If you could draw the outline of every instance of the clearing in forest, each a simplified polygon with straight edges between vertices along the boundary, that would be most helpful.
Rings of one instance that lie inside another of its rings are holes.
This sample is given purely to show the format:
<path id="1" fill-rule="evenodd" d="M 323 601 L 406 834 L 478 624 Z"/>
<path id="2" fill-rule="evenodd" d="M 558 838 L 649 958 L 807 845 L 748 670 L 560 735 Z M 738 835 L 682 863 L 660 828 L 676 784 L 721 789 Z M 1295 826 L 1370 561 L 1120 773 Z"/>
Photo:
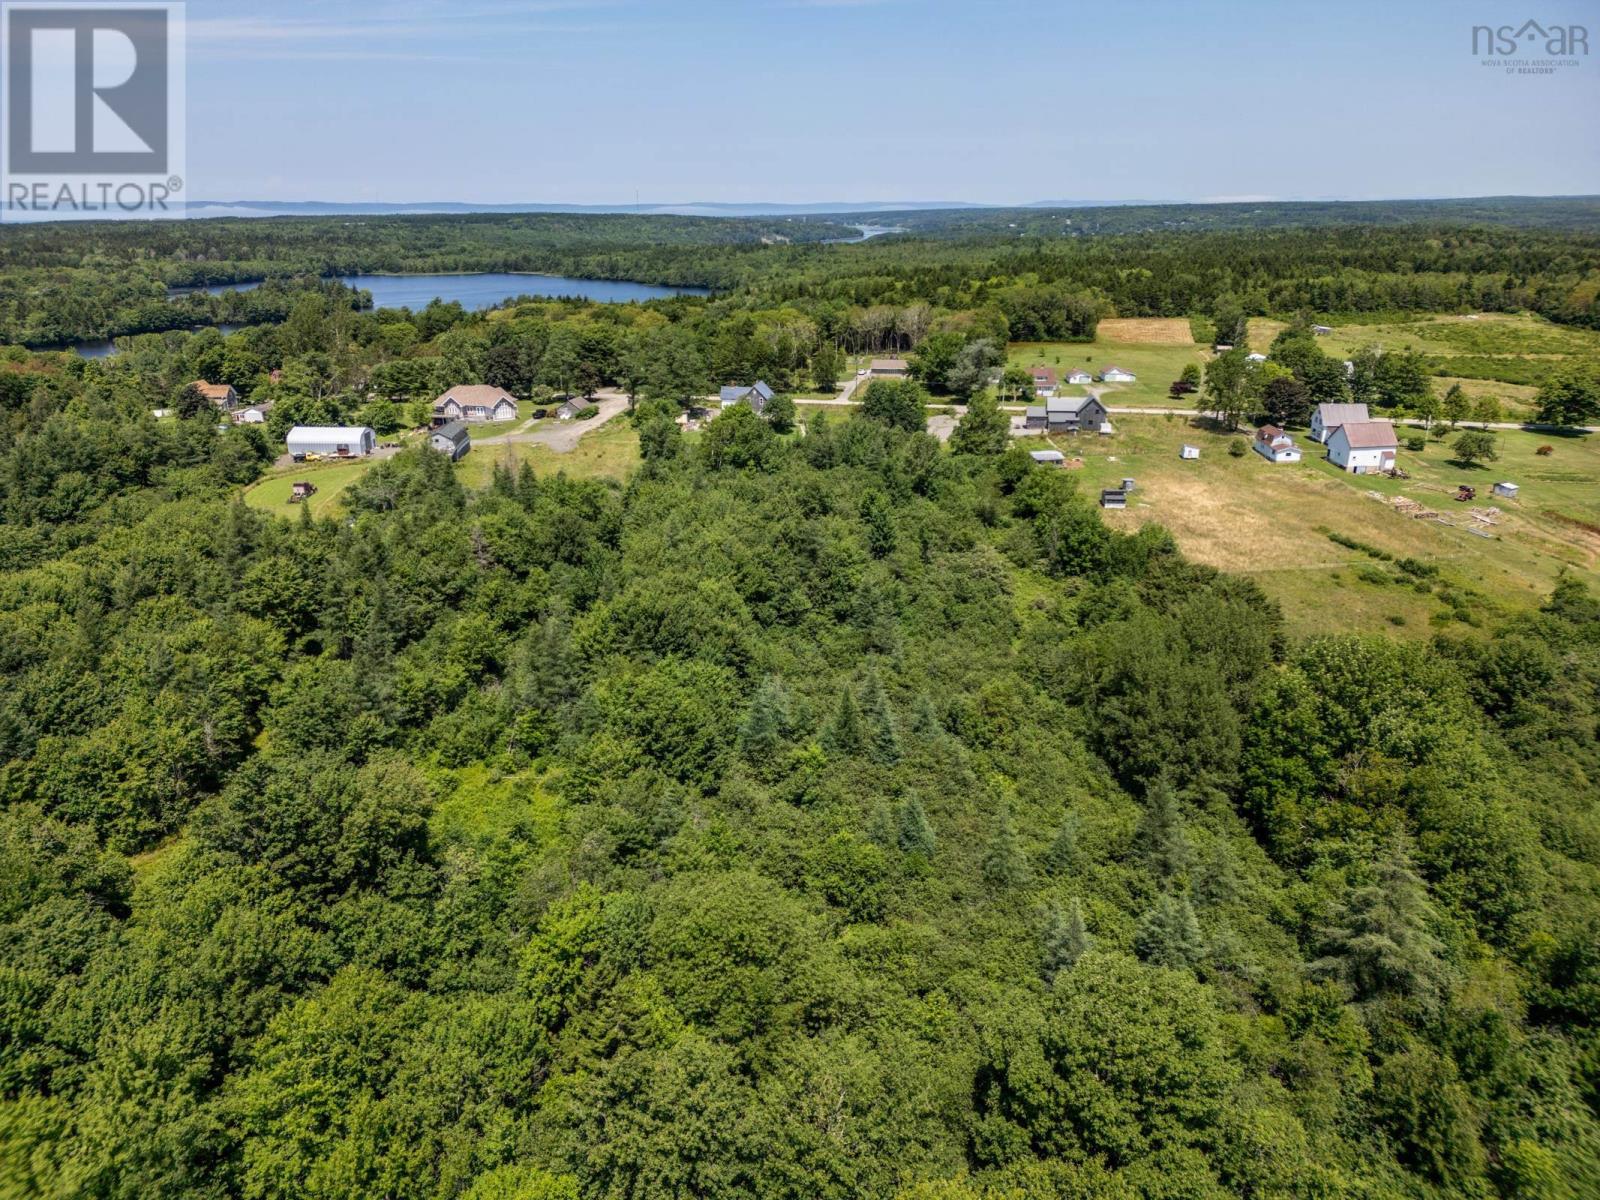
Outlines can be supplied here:
<path id="1" fill-rule="evenodd" d="M 1110 344 L 1160 345 L 1193 347 L 1195 345 L 1189 320 L 1185 318 L 1110 318 L 1099 321 L 1098 340 Z"/>
<path id="2" fill-rule="evenodd" d="M 1453 462 L 1448 443 L 1429 442 L 1423 452 L 1400 451 L 1409 480 L 1343 474 L 1320 457 L 1321 448 L 1296 430 L 1306 458 L 1299 464 L 1271 464 L 1253 452 L 1234 458 L 1228 445 L 1250 434 L 1224 434 L 1181 417 L 1118 417 L 1118 436 L 1108 439 L 1058 439 L 1061 448 L 1085 457 L 1078 484 L 1086 496 L 1130 476 L 1138 482 L 1126 511 L 1103 513 L 1107 523 L 1126 529 L 1154 520 L 1170 530 L 1187 556 L 1253 578 L 1282 605 L 1292 630 L 1299 636 L 1348 629 L 1375 630 L 1403 623 L 1409 632 L 1425 637 L 1449 607 L 1442 590 L 1481 595 L 1485 604 L 1510 611 L 1540 604 L 1564 569 L 1593 587 L 1600 583 L 1600 436 L 1566 437 L 1507 431 L 1497 434 L 1500 461 L 1470 468 Z M 1329 531 L 1439 570 L 1428 590 L 1420 589 L 1391 563 L 1331 541 Z M 1451 523 L 1412 519 L 1393 505 L 1398 495 L 1413 499 Z M 1512 502 L 1491 495 L 1492 483 L 1503 478 L 1520 483 L 1520 497 Z M 1458 503 L 1450 497 L 1462 482 L 1478 488 L 1476 503 Z M 1500 516 L 1490 527 L 1472 521 L 1472 509 L 1494 509 Z M 1182 442 L 1200 446 L 1199 461 L 1183 461 L 1178 452 Z"/>

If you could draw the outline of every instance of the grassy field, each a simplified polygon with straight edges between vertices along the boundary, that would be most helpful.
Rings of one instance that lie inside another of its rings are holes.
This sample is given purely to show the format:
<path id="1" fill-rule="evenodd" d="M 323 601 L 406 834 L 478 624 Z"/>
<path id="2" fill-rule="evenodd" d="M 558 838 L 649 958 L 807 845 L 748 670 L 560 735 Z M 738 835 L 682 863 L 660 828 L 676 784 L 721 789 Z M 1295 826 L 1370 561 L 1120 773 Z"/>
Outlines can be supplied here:
<path id="1" fill-rule="evenodd" d="M 1427 356 L 1437 377 L 1436 389 L 1442 391 L 1456 381 L 1472 396 L 1490 395 L 1500 402 L 1511 419 L 1531 414 L 1538 383 L 1550 372 L 1574 360 L 1600 361 L 1600 332 L 1557 325 L 1532 315 L 1487 313 L 1471 315 L 1434 315 L 1413 320 L 1335 325 L 1332 333 L 1317 340 L 1327 354 L 1345 359 L 1364 346 L 1375 345 L 1387 350 L 1410 349 Z M 1265 352 L 1285 322 L 1255 317 L 1250 322 L 1251 348 Z"/>
<path id="2" fill-rule="evenodd" d="M 1012 343 L 1008 349 L 1008 363 L 1028 368 L 1040 363 L 1064 373 L 1079 366 L 1097 375 L 1105 366 L 1116 365 L 1136 374 L 1136 383 L 1104 385 L 1101 394 L 1105 403 L 1112 406 L 1149 407 L 1182 407 L 1168 396 L 1168 388 L 1189 362 L 1203 365 L 1210 357 L 1210 349 L 1193 343 L 1187 319 L 1110 319 L 1100 322 L 1097 339 L 1091 343 Z M 1083 395 L 1087 389 L 1063 384 L 1062 395 Z"/>
<path id="3" fill-rule="evenodd" d="M 496 462 L 518 469 L 523 462 L 529 462 L 538 475 L 552 475 L 562 471 L 575 478 L 612 477 L 620 480 L 639 462 L 638 437 L 625 416 L 619 416 L 594 432 L 586 434 L 571 452 L 558 453 L 541 444 L 515 443 L 492 446 L 477 446 L 455 465 L 458 476 L 468 488 L 485 488 L 490 483 Z"/>
<path id="4" fill-rule="evenodd" d="M 296 516 L 303 505 L 309 509 L 313 517 L 321 516 L 337 506 L 345 489 L 368 470 L 377 459 L 365 459 L 353 462 L 313 463 L 297 465 L 262 479 L 244 491 L 244 500 L 250 506 L 278 516 Z M 302 479 L 316 484 L 317 492 L 307 500 L 300 503 L 291 503 L 289 497 L 293 483 Z"/>
<path id="5" fill-rule="evenodd" d="M 1423 636 L 1451 610 L 1438 585 L 1421 592 L 1391 566 L 1329 540 L 1330 531 L 1438 569 L 1440 583 L 1481 610 L 1526 608 L 1540 603 L 1563 568 L 1600 585 L 1600 437 L 1555 439 L 1518 432 L 1499 434 L 1501 461 L 1474 469 L 1451 464 L 1447 445 L 1432 444 L 1422 453 L 1401 452 L 1401 464 L 1414 478 L 1404 481 L 1345 475 L 1320 458 L 1314 443 L 1301 439 L 1308 452 L 1300 464 L 1271 464 L 1252 452 L 1235 459 L 1226 452 L 1234 437 L 1192 425 L 1186 417 L 1123 417 L 1117 421 L 1119 435 L 1109 440 L 1056 438 L 1057 447 L 1084 460 L 1077 477 L 1088 494 L 1130 476 L 1138 482 L 1128 510 L 1104 514 L 1109 524 L 1130 528 L 1154 519 L 1171 530 L 1186 554 L 1202 562 L 1253 577 L 1281 604 L 1294 632 L 1306 634 L 1331 628 L 1402 629 Z M 1405 517 L 1387 502 L 1403 495 L 1441 513 L 1453 526 Z M 1464 529 L 1472 507 L 1494 508 L 1502 515 L 1486 539 Z M 1490 499 L 1487 487 L 1502 478 L 1522 484 L 1518 501 Z M 1481 491 L 1476 505 L 1459 504 L 1447 498 L 1459 482 L 1471 482 Z M 1201 460 L 1183 462 L 1177 452 L 1183 441 L 1201 446 Z M 1555 450 L 1548 458 L 1534 454 L 1545 443 Z"/>

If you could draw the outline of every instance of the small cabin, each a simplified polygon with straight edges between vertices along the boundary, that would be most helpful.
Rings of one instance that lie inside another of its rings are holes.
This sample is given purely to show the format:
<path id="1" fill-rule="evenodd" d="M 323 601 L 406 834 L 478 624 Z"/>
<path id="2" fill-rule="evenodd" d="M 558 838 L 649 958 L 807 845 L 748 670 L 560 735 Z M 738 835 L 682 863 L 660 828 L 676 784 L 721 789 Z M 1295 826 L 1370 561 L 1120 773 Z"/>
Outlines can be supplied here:
<path id="1" fill-rule="evenodd" d="M 1065 457 L 1062 452 L 1052 449 L 1029 452 L 1034 462 L 1044 466 L 1061 467 L 1065 462 Z"/>
<path id="2" fill-rule="evenodd" d="M 1296 463 L 1301 461 L 1301 453 L 1291 437 L 1280 428 L 1272 425 L 1265 425 L 1258 430 L 1252 447 L 1270 462 L 1279 463 Z"/>
<path id="3" fill-rule="evenodd" d="M 1184 460 L 1196 460 L 1200 458 L 1200 451 L 1199 447 L 1189 444 L 1182 444 L 1180 451 L 1180 457 Z"/>
<path id="4" fill-rule="evenodd" d="M 291 503 L 301 502 L 317 492 L 317 487 L 310 481 L 297 481 L 292 483 L 289 499 Z"/>
<path id="5" fill-rule="evenodd" d="M 1519 494 L 1520 489 L 1518 484 L 1511 482 L 1503 481 L 1494 484 L 1492 491 L 1494 495 L 1515 500 Z"/>
<path id="6" fill-rule="evenodd" d="M 1121 489 L 1102 489 L 1100 502 L 1102 509 L 1125 509 L 1127 504 L 1127 492 Z"/>

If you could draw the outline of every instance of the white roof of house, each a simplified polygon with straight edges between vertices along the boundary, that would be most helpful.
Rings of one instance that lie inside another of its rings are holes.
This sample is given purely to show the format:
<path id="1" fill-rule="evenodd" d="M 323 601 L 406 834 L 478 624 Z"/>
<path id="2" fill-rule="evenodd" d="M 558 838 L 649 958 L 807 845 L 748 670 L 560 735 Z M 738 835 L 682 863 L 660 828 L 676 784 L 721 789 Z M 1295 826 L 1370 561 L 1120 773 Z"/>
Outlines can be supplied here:
<path id="1" fill-rule="evenodd" d="M 1039 462 L 1061 462 L 1065 461 L 1065 457 L 1062 452 L 1055 450 L 1043 450 L 1030 452 L 1033 459 Z"/>
<path id="2" fill-rule="evenodd" d="M 343 439 L 350 440 L 360 440 L 363 435 L 375 436 L 371 428 L 363 426 L 295 426 L 289 430 L 287 437 L 292 440 L 318 439 L 333 440 Z"/>

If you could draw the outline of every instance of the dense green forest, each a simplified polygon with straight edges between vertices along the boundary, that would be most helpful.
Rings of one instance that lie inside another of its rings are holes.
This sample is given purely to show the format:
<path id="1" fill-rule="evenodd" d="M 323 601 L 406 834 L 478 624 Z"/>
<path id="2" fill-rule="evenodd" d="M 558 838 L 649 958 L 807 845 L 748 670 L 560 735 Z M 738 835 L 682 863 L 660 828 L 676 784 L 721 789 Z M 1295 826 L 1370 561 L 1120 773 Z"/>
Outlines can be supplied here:
<path id="1" fill-rule="evenodd" d="M 785 434 L 741 407 L 687 442 L 670 417 L 686 394 L 742 355 L 815 354 L 818 343 L 725 303 L 522 306 L 497 315 L 364 313 L 327 292 L 301 299 L 286 321 L 238 334 L 151 335 L 104 363 L 12 351 L 0 365 L 0 665 L 0 1195 L 66 1197 L 890 1197 L 1585 1197 L 1600 1188 L 1600 601 L 1565 581 L 1540 611 L 1499 630 L 1445 632 L 1423 647 L 1341 635 L 1295 644 L 1255 585 L 1185 562 L 1160 528 L 1114 534 L 1064 473 L 1035 470 L 981 394 L 946 449 L 925 433 L 918 384 L 879 386 L 859 414 Z M 273 521 L 236 499 L 274 449 L 261 431 L 217 427 L 207 407 L 156 421 L 149 405 L 230 364 L 291 406 L 360 406 L 374 378 L 546 370 L 636 369 L 643 467 L 616 484 L 500 472 L 484 493 L 466 493 L 444 457 L 416 448 L 369 470 L 338 517 Z"/>
<path id="2" fill-rule="evenodd" d="M 1064 206 L 1038 204 L 1021 208 L 959 208 L 830 215 L 831 220 L 898 227 L 920 235 L 962 237 L 976 232 L 1009 235 L 1081 236 L 1162 232 L 1263 231 L 1272 229 L 1341 226 L 1389 227 L 1407 225 L 1505 226 L 1593 233 L 1600 229 L 1600 198 L 1589 196 L 1564 197 L 1485 197 L 1460 199 L 1360 201 L 1265 201 L 1257 202 Z"/>
<path id="3" fill-rule="evenodd" d="M 1234 299 L 1252 316 L 1313 311 L 1331 319 L 1366 314 L 1532 310 L 1554 321 L 1600 329 L 1600 202 L 1580 199 L 1380 205 L 1106 207 L 892 214 L 910 232 L 853 245 L 832 244 L 853 230 L 820 218 L 724 219 L 542 214 L 525 215 L 293 218 L 10 226 L 0 233 L 0 342 L 36 346 L 209 324 L 282 320 L 296 289 L 316 289 L 320 278 L 363 272 L 526 271 L 710 287 L 747 309 L 798 304 L 812 317 L 839 307 L 925 304 L 952 309 L 981 308 L 1022 287 L 1088 295 L 1106 316 L 1189 316 Z M 169 296 L 168 288 L 263 279 L 276 282 L 261 294 Z M 1018 330 L 1018 338 L 1062 335 L 1042 327 Z"/>
<path id="4" fill-rule="evenodd" d="M 1246 1197 L 1579 1200 L 1600 1192 L 1600 606 L 1574 579 L 1500 626 L 1448 620 L 1423 644 L 1337 633 L 1298 641 L 1254 583 L 1186 561 L 1160 527 L 1113 532 L 1068 473 L 1035 468 L 995 403 L 1008 341 L 1089 339 L 1103 316 L 1173 311 L 1240 345 L 1193 378 L 1224 417 L 1302 420 L 1310 402 L 1354 399 L 1454 421 L 1415 353 L 1363 349 L 1348 372 L 1320 349 L 1302 313 L 1535 306 L 1594 323 L 1594 234 L 1506 228 L 1353 227 L 1041 240 L 980 231 L 835 246 L 736 244 L 744 228 L 600 248 L 589 217 L 559 246 L 540 220 L 404 218 L 3 231 L 4 330 L 113 331 L 127 311 L 147 315 L 110 359 L 0 348 L 0 1197 L 265 1198 L 1091 1200 Z M 643 462 L 626 480 L 504 470 L 472 492 L 444 457 L 417 446 L 370 467 L 323 517 L 271 518 L 241 502 L 294 422 L 367 421 L 387 435 L 422 420 L 436 392 L 469 381 L 535 398 L 611 385 L 628 391 Z M 378 312 L 322 275 L 381 251 L 592 273 L 590 263 L 728 272 L 718 294 L 618 306 L 561 301 Z M 849 415 L 735 408 L 690 435 L 673 418 L 717 384 L 764 378 L 786 393 L 835 384 L 847 350 L 909 352 L 915 380 L 871 385 Z M 266 426 L 221 426 L 192 381 L 223 381 L 272 408 Z M 1600 378 L 1575 369 L 1542 402 L 1572 423 L 1600 410 Z M 238 296 L 165 299 L 168 285 L 229 276 L 243 262 L 274 281 Z M 1242 353 L 1247 314 L 1297 314 L 1253 374 Z M 239 331 L 165 329 L 163 308 L 238 305 Z M 925 431 L 928 392 L 972 401 L 946 446 Z"/>

